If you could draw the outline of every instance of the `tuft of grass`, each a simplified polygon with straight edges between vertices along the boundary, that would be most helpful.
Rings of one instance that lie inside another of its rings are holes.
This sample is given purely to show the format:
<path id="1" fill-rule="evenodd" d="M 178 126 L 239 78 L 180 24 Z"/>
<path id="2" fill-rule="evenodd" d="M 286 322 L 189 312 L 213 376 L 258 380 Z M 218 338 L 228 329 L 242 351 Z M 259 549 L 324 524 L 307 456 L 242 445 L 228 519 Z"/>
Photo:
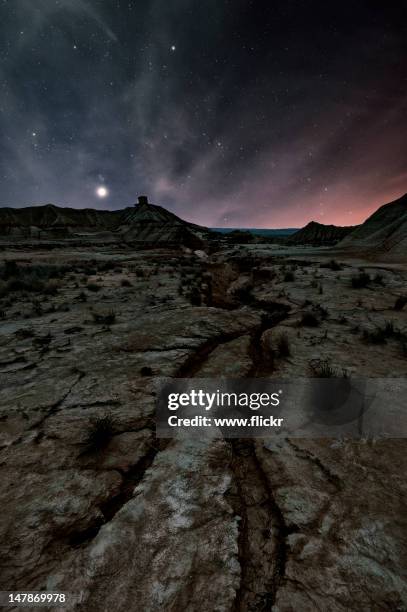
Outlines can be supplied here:
<path id="1" fill-rule="evenodd" d="M 31 327 L 26 327 L 28 328 L 21 328 L 17 330 L 16 329 L 15 336 L 19 339 L 24 339 L 31 338 L 35 336 L 35 332 L 34 331 Z"/>
<path id="2" fill-rule="evenodd" d="M 101 286 L 95 283 L 89 283 L 86 285 L 86 289 L 89 291 L 94 292 L 99 292 L 102 288 Z"/>
<path id="3" fill-rule="evenodd" d="M 339 377 L 348 378 L 349 374 L 347 370 L 343 367 L 341 372 L 336 368 L 330 364 L 328 360 L 315 359 L 310 361 L 309 365 L 315 377 L 320 378 L 337 378 Z"/>
<path id="4" fill-rule="evenodd" d="M 289 340 L 288 336 L 286 332 L 282 332 L 277 338 L 277 346 L 278 356 L 284 358 L 289 357 L 291 353 Z"/>
<path id="5" fill-rule="evenodd" d="M 197 287 L 193 287 L 190 293 L 190 301 L 191 305 L 196 306 L 201 306 L 202 303 L 202 299 L 200 291 Z"/>
<path id="6" fill-rule="evenodd" d="M 363 288 L 367 286 L 370 282 L 370 276 L 365 272 L 361 272 L 357 275 L 352 276 L 351 280 L 351 284 L 352 288 Z"/>
<path id="7" fill-rule="evenodd" d="M 378 327 L 372 331 L 364 330 L 362 337 L 365 342 L 372 344 L 384 344 L 388 338 L 401 338 L 402 335 L 398 329 L 394 325 L 393 321 L 387 320 L 382 327 Z"/>
<path id="8" fill-rule="evenodd" d="M 98 453 L 105 449 L 115 434 L 116 432 L 116 423 L 114 418 L 109 414 L 103 415 L 105 416 L 98 417 L 90 422 L 84 442 L 85 450 L 88 453 Z"/>
<path id="9" fill-rule="evenodd" d="M 384 285 L 384 278 L 383 274 L 379 273 L 378 273 L 374 276 L 373 281 L 376 284 Z"/>
<path id="10" fill-rule="evenodd" d="M 336 376 L 337 374 L 336 369 L 330 365 L 327 361 L 323 361 L 319 367 L 317 371 L 317 373 L 318 377 L 323 378 L 331 378 Z"/>
<path id="11" fill-rule="evenodd" d="M 14 261 L 8 260 L 0 268 L 1 295 L 22 291 L 34 293 L 43 293 L 52 295 L 56 294 L 58 287 L 57 279 L 61 279 L 66 274 L 72 270 L 69 266 L 60 266 L 48 264 L 18 264 Z"/>
<path id="12" fill-rule="evenodd" d="M 362 336 L 363 340 L 368 343 L 371 344 L 385 344 L 386 342 L 386 337 L 383 331 L 383 329 L 378 328 L 372 331 L 364 330 Z"/>
<path id="13" fill-rule="evenodd" d="M 131 282 L 127 279 L 122 279 L 121 284 L 122 287 L 130 287 L 132 286 Z"/>
<path id="14" fill-rule="evenodd" d="M 153 375 L 153 371 L 151 367 L 147 366 L 143 366 L 140 371 L 141 376 L 147 376 L 145 377 L 151 376 Z"/>
<path id="15" fill-rule="evenodd" d="M 285 283 L 286 282 L 292 282 L 295 280 L 295 276 L 293 272 L 291 271 L 287 271 L 284 275 L 283 279 Z"/>

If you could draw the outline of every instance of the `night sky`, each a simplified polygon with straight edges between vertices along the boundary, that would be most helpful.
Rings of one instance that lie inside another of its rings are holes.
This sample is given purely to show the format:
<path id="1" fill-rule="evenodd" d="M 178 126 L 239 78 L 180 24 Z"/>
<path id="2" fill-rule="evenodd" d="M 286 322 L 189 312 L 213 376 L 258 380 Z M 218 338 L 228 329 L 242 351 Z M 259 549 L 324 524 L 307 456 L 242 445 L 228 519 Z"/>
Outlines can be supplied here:
<path id="1" fill-rule="evenodd" d="M 49 202 L 72 207 L 121 208 L 134 204 L 140 192 L 186 219 L 209 226 L 252 227 L 299 227 L 311 220 L 347 225 L 361 222 L 380 205 L 407 192 L 407 1 L 347 0 L 340 2 L 297 0 L 0 0 L 0 205 L 16 207 Z"/>

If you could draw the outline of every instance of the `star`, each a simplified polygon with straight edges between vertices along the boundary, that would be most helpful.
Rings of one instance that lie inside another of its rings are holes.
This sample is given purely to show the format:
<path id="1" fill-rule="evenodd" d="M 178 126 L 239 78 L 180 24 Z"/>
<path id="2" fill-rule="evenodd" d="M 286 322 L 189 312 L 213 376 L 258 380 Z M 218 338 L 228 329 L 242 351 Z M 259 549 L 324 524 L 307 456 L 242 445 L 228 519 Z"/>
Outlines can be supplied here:
<path id="1" fill-rule="evenodd" d="M 173 44 L 170 48 L 171 52 L 175 52 L 176 50 L 176 46 L 174 45 Z"/>

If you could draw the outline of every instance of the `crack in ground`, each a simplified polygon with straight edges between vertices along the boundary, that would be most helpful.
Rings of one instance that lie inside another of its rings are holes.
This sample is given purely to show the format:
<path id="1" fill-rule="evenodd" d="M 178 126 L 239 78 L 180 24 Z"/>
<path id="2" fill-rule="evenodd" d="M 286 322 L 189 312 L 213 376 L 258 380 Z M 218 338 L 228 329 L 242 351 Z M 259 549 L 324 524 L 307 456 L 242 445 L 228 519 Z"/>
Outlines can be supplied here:
<path id="1" fill-rule="evenodd" d="M 118 493 L 111 498 L 101 503 L 99 507 L 103 516 L 98 519 L 85 529 L 70 534 L 69 539 L 69 545 L 75 548 L 89 544 L 98 534 L 102 526 L 111 521 L 124 505 L 132 499 L 134 495 L 134 491 L 137 486 L 144 478 L 147 471 L 152 465 L 157 454 L 166 448 L 170 441 L 160 441 L 155 439 L 153 443 L 142 458 L 126 472 L 122 470 L 117 470 L 122 477 L 122 482 Z"/>
<path id="2" fill-rule="evenodd" d="M 205 342 L 191 355 L 187 358 L 174 375 L 174 378 L 192 378 L 197 374 L 209 357 L 212 352 L 221 345 L 229 342 L 251 333 L 249 328 L 245 330 L 228 334 L 221 334 Z"/>
<path id="3" fill-rule="evenodd" d="M 309 451 L 300 447 L 294 443 L 291 439 L 287 438 L 287 442 L 296 453 L 301 457 L 315 464 L 319 469 L 325 477 L 327 481 L 331 484 L 338 490 L 342 490 L 342 483 L 339 477 L 331 471 L 328 467 L 323 464 L 319 458 Z"/>
<path id="4" fill-rule="evenodd" d="M 64 395 L 58 400 L 53 404 L 51 406 L 43 417 L 38 421 L 32 425 L 29 429 L 32 430 L 36 429 L 42 426 L 45 421 L 56 412 L 70 394 L 76 385 L 86 376 L 85 372 L 79 370 L 76 380 L 72 384 Z"/>
<path id="5" fill-rule="evenodd" d="M 281 511 L 275 500 L 267 478 L 256 455 L 254 440 L 241 440 L 230 440 L 233 457 L 231 466 L 234 475 L 235 493 L 229 494 L 229 500 L 236 514 L 241 517 L 239 528 L 239 561 L 241 568 L 241 577 L 240 586 L 236 594 L 234 612 L 244 612 L 248 610 L 269 611 L 275 603 L 278 590 L 285 578 L 285 570 L 287 554 L 286 538 L 290 532 L 286 525 Z"/>

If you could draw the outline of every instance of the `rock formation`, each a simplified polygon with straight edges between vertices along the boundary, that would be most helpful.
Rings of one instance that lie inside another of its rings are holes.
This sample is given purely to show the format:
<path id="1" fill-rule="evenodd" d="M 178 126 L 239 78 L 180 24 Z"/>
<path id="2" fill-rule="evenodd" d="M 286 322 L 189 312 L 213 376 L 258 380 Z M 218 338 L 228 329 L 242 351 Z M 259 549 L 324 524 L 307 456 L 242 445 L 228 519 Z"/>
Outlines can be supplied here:
<path id="1" fill-rule="evenodd" d="M 384 259 L 393 260 L 407 259 L 407 193 L 400 198 L 392 202 L 382 206 L 366 220 L 363 224 L 356 228 L 340 242 L 339 246 L 357 251 L 370 252 L 378 255 Z"/>
<path id="2" fill-rule="evenodd" d="M 290 236 L 287 240 L 287 244 L 294 245 L 330 246 L 337 243 L 354 230 L 354 227 L 341 227 L 333 225 L 326 225 L 313 221 L 307 224 L 307 225 Z"/>
<path id="3" fill-rule="evenodd" d="M 197 249 L 202 248 L 206 239 L 213 239 L 217 236 L 205 228 L 186 222 L 164 208 L 149 203 L 146 196 L 140 196 L 138 204 L 121 210 L 111 211 L 88 209 L 75 209 L 56 206 L 52 204 L 22 208 L 0 208 L 0 240 L 55 240 L 69 238 L 91 241 L 100 240 L 119 241 L 142 247 L 172 247 L 181 245 Z"/>

